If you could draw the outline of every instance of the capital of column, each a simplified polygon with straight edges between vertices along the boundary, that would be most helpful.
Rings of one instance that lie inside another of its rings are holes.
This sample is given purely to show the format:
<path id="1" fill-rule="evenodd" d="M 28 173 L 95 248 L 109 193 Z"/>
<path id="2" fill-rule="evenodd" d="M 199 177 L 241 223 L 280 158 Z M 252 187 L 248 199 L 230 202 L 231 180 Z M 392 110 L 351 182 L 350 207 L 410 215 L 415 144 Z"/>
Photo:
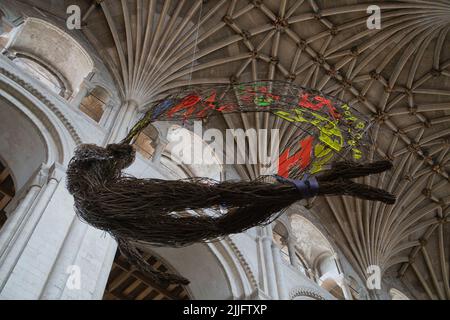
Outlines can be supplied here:
<path id="1" fill-rule="evenodd" d="M 33 178 L 30 184 L 29 188 L 35 187 L 41 187 L 48 181 L 51 168 L 46 164 L 42 164 L 41 166 Z"/>
<path id="2" fill-rule="evenodd" d="M 133 99 L 129 99 L 124 102 L 124 103 L 128 108 L 132 108 L 136 110 L 138 110 L 139 105 L 138 101 L 137 101 Z"/>
<path id="3" fill-rule="evenodd" d="M 95 87 L 94 84 L 90 81 L 89 74 L 88 76 L 84 78 L 83 82 L 80 84 L 79 88 L 78 93 L 82 92 L 85 93 L 85 96 L 89 94 Z"/>
<path id="4" fill-rule="evenodd" d="M 58 163 L 54 163 L 49 169 L 48 180 L 48 182 L 55 181 L 55 182 L 59 182 L 64 178 L 66 170 L 65 169 L 62 165 Z"/>

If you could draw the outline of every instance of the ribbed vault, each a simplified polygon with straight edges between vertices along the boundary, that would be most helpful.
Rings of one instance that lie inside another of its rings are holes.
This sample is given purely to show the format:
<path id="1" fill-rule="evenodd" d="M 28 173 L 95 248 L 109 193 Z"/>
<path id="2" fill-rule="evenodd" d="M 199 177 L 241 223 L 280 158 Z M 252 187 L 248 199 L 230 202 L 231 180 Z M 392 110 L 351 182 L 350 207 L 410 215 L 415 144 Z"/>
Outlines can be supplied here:
<path id="1" fill-rule="evenodd" d="M 374 142 L 371 156 L 392 159 L 396 167 L 391 173 L 382 175 L 370 182 L 397 194 L 399 200 L 394 207 L 348 198 L 330 198 L 318 206 L 320 219 L 334 236 L 355 268 L 365 278 L 367 265 L 379 265 L 383 271 L 397 274 L 418 298 L 450 299 L 449 277 L 450 127 L 450 3 L 445 0 L 370 1 L 342 0 L 338 1 L 312 0 L 224 0 L 194 1 L 122 0 L 86 1 L 79 1 L 84 14 L 82 31 L 109 65 L 125 100 L 135 100 L 142 108 L 167 89 L 184 85 L 204 83 L 226 83 L 262 79 L 280 79 L 320 90 L 345 100 L 375 121 Z M 227 116 L 217 126 L 280 128 L 284 145 L 292 135 L 292 128 L 266 114 Z M 367 29 L 367 7 L 373 4 L 380 6 L 382 13 L 381 30 Z M 237 168 L 242 177 L 253 178 L 259 174 L 259 166 L 248 165 Z M 26 1 L 61 16 L 65 14 L 40 1 Z"/>

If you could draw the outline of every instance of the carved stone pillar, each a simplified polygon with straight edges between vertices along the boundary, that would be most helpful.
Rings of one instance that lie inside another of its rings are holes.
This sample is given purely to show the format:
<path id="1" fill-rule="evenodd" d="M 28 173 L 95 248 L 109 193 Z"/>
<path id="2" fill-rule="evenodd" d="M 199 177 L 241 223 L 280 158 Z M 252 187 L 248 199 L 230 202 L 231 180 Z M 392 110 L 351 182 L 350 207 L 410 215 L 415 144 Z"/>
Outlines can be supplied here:
<path id="1" fill-rule="evenodd" d="M 109 128 L 111 127 L 112 123 L 114 120 L 114 113 L 116 108 L 115 107 L 114 102 L 110 100 L 105 106 L 104 109 L 104 111 L 101 118 L 99 123 L 102 127 Z"/>
<path id="2" fill-rule="evenodd" d="M 260 240 L 262 252 L 262 259 L 261 263 L 264 264 L 265 269 L 263 273 L 263 284 L 266 290 L 267 295 L 272 299 L 278 299 L 278 292 L 277 281 L 274 262 L 272 247 L 273 239 L 272 234 L 272 230 L 271 226 L 265 226 L 260 229 L 261 235 Z"/>
<path id="3" fill-rule="evenodd" d="M 291 233 L 288 238 L 287 240 L 286 238 L 286 244 L 288 248 L 289 256 L 291 265 L 295 268 L 298 269 L 300 269 L 300 265 L 297 257 L 296 256 L 296 251 L 295 247 L 296 239 Z"/>
<path id="4" fill-rule="evenodd" d="M 282 264 L 283 264 L 281 256 L 281 250 L 277 244 L 272 241 L 273 262 L 276 278 L 277 289 L 278 295 L 278 299 L 283 300 L 288 300 L 289 298 L 284 279 L 284 275 L 282 271 Z"/>
<path id="5" fill-rule="evenodd" d="M 0 299 L 101 299 L 104 291 L 116 250 L 116 243 L 110 236 L 101 231 L 89 226 L 78 219 L 73 210 L 73 200 L 65 185 L 65 168 L 57 164 L 51 167 L 47 176 L 45 167 L 31 184 L 28 192 L 12 213 L 10 219 L 0 233 Z M 78 277 L 76 286 L 70 286 L 73 277 Z"/>
<path id="6" fill-rule="evenodd" d="M 43 164 L 28 187 L 23 193 L 22 199 L 18 200 L 15 209 L 8 213 L 8 218 L 5 224 L 0 231 L 0 266 L 0 270 L 3 270 L 3 267 L 8 256 L 13 247 L 20 243 L 19 238 L 24 235 L 22 233 L 32 211 L 30 209 L 44 186 L 47 182 L 49 168 L 44 165 Z"/>
<path id="7" fill-rule="evenodd" d="M 50 217 L 46 213 L 63 176 L 64 172 L 60 166 L 54 165 L 50 170 L 47 181 L 41 187 L 39 179 L 46 177 L 45 169 L 40 172 L 38 178 L 32 183 L 29 191 L 10 218 L 1 234 L 7 241 L 1 252 L 0 275 L 0 298 L 7 299 L 34 299 L 38 297 L 39 286 L 43 284 L 48 266 L 47 253 L 51 254 L 50 247 L 54 244 L 52 240 L 58 232 L 47 229 L 51 226 L 44 221 Z"/>

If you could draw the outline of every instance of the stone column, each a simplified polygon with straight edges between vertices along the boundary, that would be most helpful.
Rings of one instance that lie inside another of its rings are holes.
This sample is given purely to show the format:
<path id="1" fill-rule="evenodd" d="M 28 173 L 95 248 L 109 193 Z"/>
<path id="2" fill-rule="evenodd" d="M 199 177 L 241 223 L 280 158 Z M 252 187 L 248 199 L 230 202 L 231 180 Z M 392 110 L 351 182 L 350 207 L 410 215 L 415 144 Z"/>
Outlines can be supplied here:
<path id="1" fill-rule="evenodd" d="M 137 114 L 138 106 L 137 102 L 133 100 L 127 101 L 121 106 L 117 115 L 110 133 L 106 140 L 106 143 L 111 143 L 118 142 L 125 138 L 128 132 L 131 128 L 133 126 L 136 114 Z"/>
<path id="2" fill-rule="evenodd" d="M 109 128 L 114 120 L 114 117 L 113 117 L 115 109 L 113 101 L 109 101 L 106 105 L 105 104 L 104 111 L 100 120 L 99 123 L 102 127 Z"/>
<path id="3" fill-rule="evenodd" d="M 263 264 L 264 268 L 262 280 L 263 280 L 263 285 L 266 290 L 266 294 L 272 299 L 278 299 L 278 292 L 276 275 L 274 265 L 274 261 L 272 249 L 273 238 L 272 237 L 272 227 L 270 226 L 260 227 L 260 235 L 259 241 L 261 245 L 261 249 L 262 259 L 261 264 Z"/>
<path id="4" fill-rule="evenodd" d="M 286 244 L 288 248 L 289 256 L 291 265 L 295 268 L 298 269 L 300 269 L 300 265 L 297 257 L 296 256 L 296 251 L 295 247 L 296 239 L 291 233 L 286 241 Z"/>
<path id="5" fill-rule="evenodd" d="M 284 275 L 282 271 L 282 265 L 281 250 L 278 245 L 274 242 L 272 241 L 273 262 L 276 278 L 277 289 L 278 295 L 278 299 L 283 300 L 287 300 L 289 299 L 288 292 L 287 292 L 284 279 Z"/>
<path id="6" fill-rule="evenodd" d="M 82 102 L 85 97 L 87 97 L 92 89 L 92 85 L 90 83 L 86 78 L 80 85 L 80 86 L 77 93 L 76 94 L 72 99 L 70 103 L 72 107 L 76 109 L 80 108 Z"/>
<path id="7" fill-rule="evenodd" d="M 159 163 L 161 159 L 162 154 L 166 147 L 169 142 L 166 138 L 164 138 L 161 136 L 159 136 L 157 141 L 155 150 L 153 154 L 152 161 L 154 163 Z"/>
<path id="8" fill-rule="evenodd" d="M 167 139 L 169 127 L 166 123 L 157 122 L 152 124 L 155 129 L 157 130 L 158 134 L 158 138 L 157 138 L 155 150 L 152 158 L 152 162 L 156 164 L 160 162 L 161 157 L 165 149 L 169 143 L 168 138 Z"/>
<path id="9" fill-rule="evenodd" d="M 306 271 L 308 278 L 309 278 L 315 282 L 317 282 L 317 277 L 314 271 L 315 270 L 313 270 L 310 268 L 309 267 Z"/>
<path id="10" fill-rule="evenodd" d="M 46 268 L 49 261 L 47 255 L 54 249 L 54 234 L 62 231 L 60 230 L 54 231 L 50 230 L 51 224 L 45 224 L 45 214 L 63 176 L 63 169 L 56 165 L 51 168 L 45 185 L 41 186 L 37 183 L 33 183 L 28 194 L 14 212 L 8 225 L 5 229 L 5 237 L 10 239 L 2 252 L 0 268 L 0 298 L 5 299 L 36 299 L 38 296 L 39 285 L 41 285 L 50 270 Z M 42 232 L 39 232 L 41 228 L 48 228 Z M 12 244 L 10 240 L 14 240 Z"/>
<path id="11" fill-rule="evenodd" d="M 43 187 L 46 183 L 48 178 L 48 170 L 50 169 L 43 164 L 26 190 L 24 191 L 22 199 L 18 200 L 15 209 L 8 213 L 8 218 L 5 224 L 0 231 L 0 270 L 4 270 L 2 268 L 5 264 L 5 260 L 7 259 L 10 252 L 19 242 L 18 238 L 22 235 L 23 236 L 22 232 L 31 212 L 33 212 L 30 209 Z M 2 272 L 0 271 L 0 276 Z"/>
<path id="12" fill-rule="evenodd" d="M 345 300 L 353 300 L 353 297 L 348 286 L 348 283 L 346 279 L 344 274 L 341 273 L 337 279 L 336 278 L 336 282 L 342 290 L 344 295 Z"/>
<path id="13" fill-rule="evenodd" d="M 113 239 L 102 231 L 95 229 L 79 220 L 73 209 L 73 199 L 66 189 L 65 168 L 57 164 L 51 168 L 43 186 L 33 182 L 29 191 L 11 215 L 11 219 L 1 235 L 1 244 L 6 238 L 5 244 L 0 253 L 1 258 L 0 269 L 0 299 L 101 299 L 104 291 L 116 250 L 117 245 Z"/>

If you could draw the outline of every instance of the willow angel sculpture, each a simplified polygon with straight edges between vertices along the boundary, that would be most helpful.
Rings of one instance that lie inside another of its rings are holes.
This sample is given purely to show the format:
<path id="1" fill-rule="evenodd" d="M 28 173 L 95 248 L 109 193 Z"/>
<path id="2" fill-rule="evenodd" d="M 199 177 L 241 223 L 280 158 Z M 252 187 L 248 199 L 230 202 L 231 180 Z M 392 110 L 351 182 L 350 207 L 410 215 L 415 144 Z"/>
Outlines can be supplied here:
<path id="1" fill-rule="evenodd" d="M 128 142 L 147 124 L 157 118 L 154 113 L 149 113 L 135 127 L 123 142 L 102 147 L 90 144 L 81 145 L 77 149 L 67 171 L 68 190 L 74 196 L 76 212 L 87 223 L 97 228 L 108 232 L 118 241 L 122 252 L 128 259 L 157 281 L 186 284 L 187 280 L 181 277 L 151 269 L 136 249 L 135 244 L 147 244 L 161 246 L 180 247 L 199 242 L 209 241 L 242 231 L 269 222 L 286 208 L 297 201 L 318 196 L 326 196 L 344 195 L 393 204 L 396 198 L 386 191 L 352 181 L 351 179 L 384 172 L 392 167 L 391 161 L 382 161 L 367 163 L 361 163 L 353 161 L 335 161 L 329 170 L 292 177 L 288 175 L 274 175 L 272 181 L 261 179 L 250 181 L 224 181 L 220 182 L 203 178 L 193 178 L 181 180 L 140 179 L 123 174 L 123 170 L 132 164 L 135 158 L 135 150 Z M 158 116 L 169 114 L 170 117 L 183 110 L 191 115 L 197 113 L 192 104 L 193 99 L 191 93 L 188 97 L 191 104 L 173 102 L 171 109 L 158 110 Z M 318 139 L 332 144 L 332 131 L 329 126 L 320 132 L 327 135 Z M 278 116 L 287 118 L 289 112 L 277 105 Z M 268 97 L 259 95 L 253 101 L 267 101 Z M 210 209 L 218 214 L 194 214 Z M 321 121 L 309 120 L 316 128 Z M 315 113 L 314 119 L 324 119 L 325 115 L 320 116 Z M 304 122 L 308 120 L 305 115 L 299 120 Z M 178 99 L 186 102 L 186 96 Z M 276 99 L 271 92 L 271 99 Z M 355 142 L 349 145 L 354 148 Z M 330 109 L 334 114 L 338 111 Z M 297 118 L 300 111 L 296 110 Z M 353 157 L 358 154 L 353 151 Z"/>

